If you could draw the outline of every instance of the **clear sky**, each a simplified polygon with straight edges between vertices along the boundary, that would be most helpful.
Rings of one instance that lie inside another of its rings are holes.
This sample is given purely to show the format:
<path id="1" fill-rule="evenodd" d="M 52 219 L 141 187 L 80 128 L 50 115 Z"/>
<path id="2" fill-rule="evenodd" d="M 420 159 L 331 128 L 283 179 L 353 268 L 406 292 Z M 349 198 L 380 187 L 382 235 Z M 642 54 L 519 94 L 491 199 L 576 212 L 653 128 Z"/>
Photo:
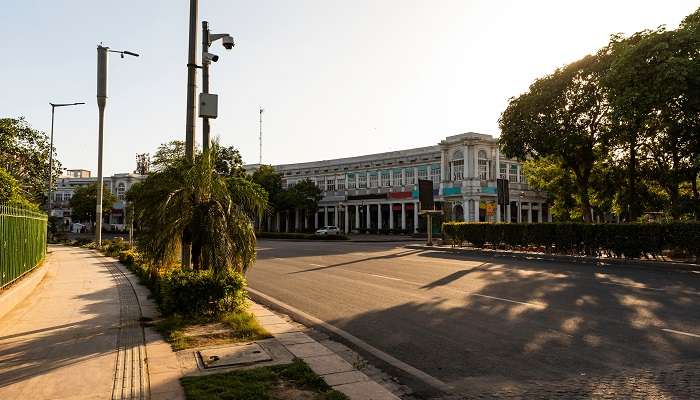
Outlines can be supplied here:
<path id="1" fill-rule="evenodd" d="M 219 94 L 219 118 L 212 122 L 212 134 L 220 136 L 221 143 L 239 148 L 246 164 L 258 161 L 258 106 L 265 107 L 263 126 L 263 162 L 272 164 L 319 160 L 437 144 L 445 136 L 471 131 L 499 135 L 497 121 L 509 98 L 522 92 L 536 78 L 603 46 L 612 32 L 630 33 L 664 24 L 672 28 L 699 6 L 696 0 L 489 1 L 333 0 L 261 1 L 200 0 L 200 17 L 208 20 L 213 32 L 231 32 L 237 45 L 229 52 L 216 43 L 212 51 L 222 56 L 212 68 L 211 91 Z M 133 171 L 135 153 L 153 152 L 160 143 L 184 137 L 185 115 L 188 2 L 184 0 L 131 0 L 109 1 L 79 0 L 1 0 L 0 23 L 0 117 L 25 116 L 35 128 L 50 131 L 50 102 L 86 101 L 86 106 L 56 110 L 55 145 L 64 167 L 89 169 L 96 173 L 97 126 L 96 87 L 96 46 L 100 41 L 114 49 L 128 49 L 142 54 L 139 59 L 110 56 L 104 164 L 105 174 Z"/>

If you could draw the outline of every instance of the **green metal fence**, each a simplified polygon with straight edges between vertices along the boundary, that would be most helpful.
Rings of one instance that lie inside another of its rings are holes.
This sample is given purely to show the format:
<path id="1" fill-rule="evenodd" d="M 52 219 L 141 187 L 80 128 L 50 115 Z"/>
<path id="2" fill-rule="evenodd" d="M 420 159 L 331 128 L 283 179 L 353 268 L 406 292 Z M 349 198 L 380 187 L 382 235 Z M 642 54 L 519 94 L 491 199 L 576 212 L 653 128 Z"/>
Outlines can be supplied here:
<path id="1" fill-rule="evenodd" d="M 0 205 L 0 289 L 11 283 L 35 267 L 46 256 L 47 224 L 47 214 Z"/>

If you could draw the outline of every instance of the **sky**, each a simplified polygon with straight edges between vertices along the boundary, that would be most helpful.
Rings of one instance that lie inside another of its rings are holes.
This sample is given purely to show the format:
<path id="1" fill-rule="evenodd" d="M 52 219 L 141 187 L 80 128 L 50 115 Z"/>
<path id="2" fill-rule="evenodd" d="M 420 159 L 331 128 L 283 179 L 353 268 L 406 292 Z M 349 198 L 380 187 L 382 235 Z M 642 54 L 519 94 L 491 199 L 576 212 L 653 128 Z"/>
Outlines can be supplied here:
<path id="1" fill-rule="evenodd" d="M 258 107 L 263 106 L 263 163 L 276 164 L 321 160 L 433 145 L 450 135 L 472 131 L 499 136 L 498 119 L 510 98 L 524 92 L 533 80 L 604 46 L 612 33 L 630 33 L 664 24 L 672 28 L 698 7 L 697 1 L 599 0 L 578 1 L 442 0 L 296 0 L 220 1 L 200 0 L 200 19 L 208 20 L 212 33 L 231 33 L 237 46 L 229 51 L 216 42 L 211 51 L 221 57 L 211 68 L 210 92 L 219 94 L 219 117 L 212 121 L 212 135 L 240 150 L 245 163 L 258 163 Z M 96 100 L 96 46 L 101 43 L 115 50 L 129 50 L 142 54 L 137 58 L 110 56 L 103 167 L 105 175 L 134 171 L 136 153 L 154 153 L 159 144 L 184 137 L 185 121 L 189 5 L 185 0 L 127 0 L 113 1 L 75 0 L 0 0 L 0 117 L 24 117 L 35 128 L 49 133 L 51 122 L 49 102 L 87 102 L 84 106 L 56 109 L 54 142 L 64 168 L 96 170 L 98 119 Z M 201 124 L 198 120 L 196 139 L 201 143 Z"/>

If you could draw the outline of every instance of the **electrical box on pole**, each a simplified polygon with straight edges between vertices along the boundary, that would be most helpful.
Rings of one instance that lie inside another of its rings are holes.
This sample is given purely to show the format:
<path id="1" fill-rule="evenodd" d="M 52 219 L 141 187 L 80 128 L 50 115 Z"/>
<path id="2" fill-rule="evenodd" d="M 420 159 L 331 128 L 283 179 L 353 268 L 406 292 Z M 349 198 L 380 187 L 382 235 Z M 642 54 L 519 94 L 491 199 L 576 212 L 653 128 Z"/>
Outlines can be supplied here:
<path id="1" fill-rule="evenodd" d="M 210 118 L 214 119 L 217 118 L 218 112 L 218 95 L 214 94 L 206 93 L 200 93 L 199 100 L 199 118 Z"/>

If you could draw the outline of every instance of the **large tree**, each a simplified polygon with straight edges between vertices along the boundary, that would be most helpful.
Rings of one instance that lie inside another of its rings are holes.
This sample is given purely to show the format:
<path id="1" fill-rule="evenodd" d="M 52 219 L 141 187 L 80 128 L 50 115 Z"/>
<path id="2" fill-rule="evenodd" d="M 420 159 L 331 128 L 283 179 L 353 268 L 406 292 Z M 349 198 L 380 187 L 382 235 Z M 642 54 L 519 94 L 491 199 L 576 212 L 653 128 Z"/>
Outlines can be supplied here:
<path id="1" fill-rule="evenodd" d="M 70 200 L 70 204 L 72 212 L 72 217 L 81 221 L 88 221 L 92 222 L 96 220 L 95 216 L 97 204 L 96 193 L 97 195 L 97 184 L 95 183 L 85 186 L 76 188 L 73 195 Z M 103 186 L 102 212 L 103 216 L 109 213 L 117 199 L 115 195 L 111 193 L 107 186 Z"/>
<path id="2" fill-rule="evenodd" d="M 216 152 L 215 157 L 215 163 L 214 168 L 217 173 L 224 176 L 234 176 L 241 177 L 245 176 L 245 171 L 242 165 L 242 158 L 239 151 L 234 146 L 221 146 L 216 140 L 212 148 Z M 159 146 L 151 160 L 151 167 L 156 171 L 163 171 L 168 167 L 179 163 L 185 157 L 185 143 L 181 140 L 173 140 Z M 201 149 L 197 147 L 196 152 L 197 155 L 201 154 Z"/>
<path id="3" fill-rule="evenodd" d="M 235 175 L 227 176 L 217 171 L 216 166 L 220 161 L 217 156 L 222 153 L 215 142 L 209 153 L 199 154 L 192 163 L 180 158 L 149 175 L 147 179 L 129 192 L 128 199 L 133 202 L 136 218 L 141 229 L 145 255 L 155 265 L 161 265 L 177 258 L 183 236 L 191 245 L 191 258 L 194 269 L 211 269 L 218 273 L 225 273 L 230 270 L 245 272 L 252 264 L 255 258 L 255 236 L 251 221 L 259 217 L 267 206 L 267 195 L 261 187 L 247 179 Z"/>
<path id="4" fill-rule="evenodd" d="M 34 203 L 30 201 L 25 197 L 18 181 L 0 166 L 0 205 L 4 205 L 12 207 L 34 210 L 35 211 L 39 211 L 39 207 Z"/>
<path id="5" fill-rule="evenodd" d="M 43 203 L 48 181 L 50 144 L 47 135 L 43 132 L 32 128 L 24 118 L 0 118 L 0 163 L 0 167 L 6 170 L 18 181 L 20 189 L 25 197 L 35 203 Z M 60 176 L 62 169 L 54 149 L 50 150 L 54 152 L 53 159 L 53 178 Z"/>
<path id="6" fill-rule="evenodd" d="M 581 214 L 585 221 L 591 221 L 590 196 L 590 181 L 595 162 L 607 151 L 607 143 L 609 136 L 609 105 L 599 79 L 607 68 L 609 61 L 605 54 L 588 55 L 582 59 L 557 70 L 550 75 L 535 81 L 526 93 L 511 99 L 499 122 L 501 133 L 499 143 L 503 151 L 507 156 L 521 159 L 549 157 L 558 163 L 566 170 L 572 172 L 577 190 Z"/>

